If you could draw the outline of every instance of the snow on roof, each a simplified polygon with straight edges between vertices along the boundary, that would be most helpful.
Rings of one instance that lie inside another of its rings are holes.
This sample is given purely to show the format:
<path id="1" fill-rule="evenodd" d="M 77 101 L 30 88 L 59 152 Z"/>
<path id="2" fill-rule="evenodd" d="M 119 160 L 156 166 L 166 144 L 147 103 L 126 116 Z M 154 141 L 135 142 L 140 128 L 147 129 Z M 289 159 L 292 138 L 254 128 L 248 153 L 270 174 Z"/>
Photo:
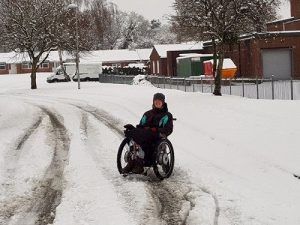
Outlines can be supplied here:
<path id="1" fill-rule="evenodd" d="M 152 53 L 152 48 L 148 49 L 136 49 L 136 51 L 138 55 L 141 60 L 148 60 L 150 59 L 151 51 Z"/>
<path id="2" fill-rule="evenodd" d="M 223 69 L 228 69 L 237 68 L 233 61 L 231 60 L 233 59 L 228 58 L 224 58 L 223 65 Z M 204 63 L 209 62 L 211 62 L 213 65 L 213 60 L 206 60 L 208 61 L 204 61 Z"/>
<path id="3" fill-rule="evenodd" d="M 288 17 L 290 18 L 286 18 L 272 21 L 271 21 L 266 24 L 270 24 L 284 22 L 296 19 L 293 17 Z"/>
<path id="4" fill-rule="evenodd" d="M 28 55 L 27 58 L 25 54 L 18 54 L 14 52 L 9 52 L 7 53 L 0 53 L 0 62 L 3 63 L 16 63 L 20 62 L 29 61 L 28 59 Z"/>
<path id="5" fill-rule="evenodd" d="M 122 50 L 100 50 L 91 52 L 91 56 L 87 56 L 87 58 L 96 58 L 103 62 L 111 62 L 128 61 L 132 61 L 149 60 L 150 58 L 150 53 L 152 49 L 139 49 L 131 50 L 126 49 Z"/>
<path id="6" fill-rule="evenodd" d="M 211 57 L 214 55 L 212 54 L 204 54 L 192 53 L 188 53 L 186 54 L 180 54 L 178 58 L 177 56 L 177 59 L 190 58 L 194 58 L 207 57 Z"/>
<path id="7" fill-rule="evenodd" d="M 203 49 L 203 46 L 202 42 L 198 42 L 192 43 L 188 42 L 190 43 L 177 44 L 161 45 L 154 45 L 154 47 L 158 53 L 161 58 L 166 58 L 167 56 L 167 52 L 170 51 L 190 50 L 199 50 Z"/>
<path id="8" fill-rule="evenodd" d="M 102 50 L 92 51 L 85 53 L 80 53 L 80 62 L 87 62 L 91 63 L 95 62 L 108 62 L 133 61 L 149 60 L 152 49 L 139 49 L 131 50 L 126 49 L 122 50 Z M 0 62 L 11 63 L 20 63 L 26 61 L 30 61 L 27 53 L 18 54 L 14 52 L 7 53 L 0 53 Z M 59 61 L 58 51 L 51 51 L 47 59 L 48 61 L 57 62 Z M 74 56 L 71 55 L 66 52 L 62 52 L 63 60 L 71 61 L 69 60 L 74 60 Z"/>

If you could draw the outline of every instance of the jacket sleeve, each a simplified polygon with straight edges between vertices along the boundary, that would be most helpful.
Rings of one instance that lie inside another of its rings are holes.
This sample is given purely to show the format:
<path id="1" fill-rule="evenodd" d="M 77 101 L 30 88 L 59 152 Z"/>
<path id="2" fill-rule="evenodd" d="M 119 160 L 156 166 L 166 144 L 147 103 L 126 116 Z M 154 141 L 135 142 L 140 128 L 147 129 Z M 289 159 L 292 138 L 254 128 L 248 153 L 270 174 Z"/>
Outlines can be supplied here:
<path id="1" fill-rule="evenodd" d="M 136 127 L 139 128 L 139 127 L 142 128 L 146 126 L 147 122 L 147 117 L 146 112 L 141 119 L 140 122 Z"/>
<path id="2" fill-rule="evenodd" d="M 168 136 L 173 132 L 173 117 L 171 113 L 168 113 L 168 114 L 164 116 L 161 120 L 159 125 L 158 132 L 164 134 Z"/>

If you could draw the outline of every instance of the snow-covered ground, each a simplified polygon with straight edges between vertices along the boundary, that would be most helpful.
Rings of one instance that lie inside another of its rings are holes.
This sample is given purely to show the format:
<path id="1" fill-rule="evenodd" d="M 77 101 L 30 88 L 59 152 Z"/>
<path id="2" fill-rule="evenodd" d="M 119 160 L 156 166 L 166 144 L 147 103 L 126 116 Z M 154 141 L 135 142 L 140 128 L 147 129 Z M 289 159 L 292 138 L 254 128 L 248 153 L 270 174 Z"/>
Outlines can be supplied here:
<path id="1" fill-rule="evenodd" d="M 75 82 L 50 84 L 46 83 L 46 74 L 38 74 L 38 90 L 30 90 L 30 75 L 18 75 L 0 76 L 0 225 L 13 225 L 50 224 L 60 225 L 173 224 L 202 225 L 300 225 L 300 180 L 295 176 L 300 176 L 300 106 L 299 101 L 256 100 L 230 96 L 215 97 L 210 94 L 190 93 L 174 90 L 163 90 L 147 85 L 127 85 L 103 84 L 95 82 L 83 83 L 79 91 Z M 117 150 L 122 138 L 122 126 L 127 123 L 137 124 L 143 113 L 151 107 L 153 93 L 162 92 L 166 95 L 169 109 L 177 120 L 174 125 L 174 131 L 170 138 L 175 150 L 175 166 L 173 176 L 159 183 L 152 174 L 147 177 L 136 176 L 124 178 L 118 174 L 116 163 Z"/>

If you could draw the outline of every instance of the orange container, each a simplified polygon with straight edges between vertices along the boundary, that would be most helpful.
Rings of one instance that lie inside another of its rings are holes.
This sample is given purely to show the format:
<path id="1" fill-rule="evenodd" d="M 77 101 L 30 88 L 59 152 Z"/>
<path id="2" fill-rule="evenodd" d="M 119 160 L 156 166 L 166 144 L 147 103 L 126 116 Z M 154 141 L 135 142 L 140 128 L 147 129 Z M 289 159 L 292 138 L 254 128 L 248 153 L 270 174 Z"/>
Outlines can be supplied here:
<path id="1" fill-rule="evenodd" d="M 225 79 L 234 78 L 235 75 L 237 70 L 236 68 L 230 68 L 226 69 L 222 69 L 222 78 Z"/>

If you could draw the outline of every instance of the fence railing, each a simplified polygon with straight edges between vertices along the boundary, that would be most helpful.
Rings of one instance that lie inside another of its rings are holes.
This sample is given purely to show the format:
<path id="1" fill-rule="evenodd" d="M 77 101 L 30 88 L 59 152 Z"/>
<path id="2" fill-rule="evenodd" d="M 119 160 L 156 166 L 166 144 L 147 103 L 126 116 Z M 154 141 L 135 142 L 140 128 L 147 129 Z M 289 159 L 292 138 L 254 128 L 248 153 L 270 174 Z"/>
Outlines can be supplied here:
<path id="1" fill-rule="evenodd" d="M 271 99 L 294 100 L 300 100 L 300 80 L 277 80 L 273 78 L 269 79 L 244 79 L 222 79 L 222 87 L 221 91 L 223 95 L 224 94 L 232 95 L 250 98 L 263 99 Z M 147 76 L 147 80 L 155 86 L 159 88 L 170 89 L 174 89 L 181 90 L 187 92 L 193 92 L 212 93 L 214 89 L 214 82 L 213 78 L 199 78 L 195 79 L 179 78 L 164 77 L 154 76 Z M 102 83 L 132 84 L 134 76 L 122 75 L 100 75 L 98 80 Z"/>

